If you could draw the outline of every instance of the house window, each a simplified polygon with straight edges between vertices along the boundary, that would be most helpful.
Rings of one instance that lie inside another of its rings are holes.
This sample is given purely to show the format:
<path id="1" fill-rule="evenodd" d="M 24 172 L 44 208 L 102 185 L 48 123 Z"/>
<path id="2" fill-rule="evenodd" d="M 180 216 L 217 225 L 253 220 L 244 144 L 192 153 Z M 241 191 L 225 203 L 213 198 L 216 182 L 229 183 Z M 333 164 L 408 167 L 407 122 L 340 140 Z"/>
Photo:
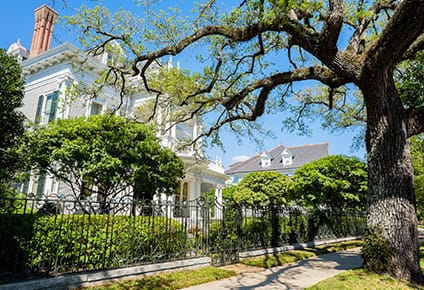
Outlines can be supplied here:
<path id="1" fill-rule="evenodd" d="M 284 166 L 287 166 L 292 165 L 292 156 L 283 156 L 283 157 L 282 161 Z"/>
<path id="2" fill-rule="evenodd" d="M 267 167 L 271 166 L 271 157 L 265 152 L 264 152 L 260 155 L 261 157 L 261 163 L 260 163 L 262 167 Z"/>
<path id="3" fill-rule="evenodd" d="M 38 101 L 36 113 L 35 120 L 35 124 L 39 125 L 42 119 L 42 115 L 44 100 L 44 95 L 40 95 L 42 96 L 39 96 Z"/>
<path id="4" fill-rule="evenodd" d="M 90 116 L 95 115 L 101 114 L 102 110 L 102 105 L 94 102 L 92 102 L 90 110 Z"/>
<path id="5" fill-rule="evenodd" d="M 56 118 L 57 107 L 58 97 L 58 91 L 56 91 L 51 94 L 47 96 L 46 106 L 46 110 L 45 114 L 47 122 L 48 123 L 52 121 Z"/>
<path id="6" fill-rule="evenodd" d="M 193 140 L 193 126 L 189 124 L 185 123 L 180 123 L 182 124 L 177 124 L 176 129 L 176 138 L 179 140 L 186 140 L 190 141 Z"/>
<path id="7" fill-rule="evenodd" d="M 36 113 L 35 120 L 35 124 L 46 124 L 52 121 L 56 118 L 57 106 L 59 93 L 60 92 L 56 91 L 48 95 L 43 95 L 39 96 L 38 100 Z"/>
<path id="8" fill-rule="evenodd" d="M 293 156 L 287 152 L 286 152 L 281 155 L 282 157 L 281 161 L 284 167 L 285 166 L 289 166 L 293 164 Z"/>
<path id="9" fill-rule="evenodd" d="M 39 175 L 37 182 L 36 194 L 36 198 L 40 198 L 42 197 L 44 193 L 46 180 L 46 175 L 44 174 L 40 174 L 42 175 Z"/>
<path id="10" fill-rule="evenodd" d="M 189 212 L 187 203 L 188 199 L 188 193 L 189 189 L 188 182 L 184 182 L 176 193 L 175 196 L 175 200 L 174 217 L 187 217 L 189 216 Z"/>

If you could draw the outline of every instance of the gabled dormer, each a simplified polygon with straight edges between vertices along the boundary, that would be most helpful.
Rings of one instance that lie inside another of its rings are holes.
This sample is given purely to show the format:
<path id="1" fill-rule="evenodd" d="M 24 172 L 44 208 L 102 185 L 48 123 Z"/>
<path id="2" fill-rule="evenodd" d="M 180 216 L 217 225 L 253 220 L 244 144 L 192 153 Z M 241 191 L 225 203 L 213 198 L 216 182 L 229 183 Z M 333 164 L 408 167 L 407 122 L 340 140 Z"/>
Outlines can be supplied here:
<path id="1" fill-rule="evenodd" d="M 271 155 L 267 152 L 265 151 L 260 154 L 260 165 L 263 167 L 270 167 L 271 165 Z"/>
<path id="2" fill-rule="evenodd" d="M 286 148 L 285 148 L 283 152 L 281 154 L 281 162 L 283 165 L 284 166 L 291 166 L 293 164 L 294 154 L 291 152 Z"/>

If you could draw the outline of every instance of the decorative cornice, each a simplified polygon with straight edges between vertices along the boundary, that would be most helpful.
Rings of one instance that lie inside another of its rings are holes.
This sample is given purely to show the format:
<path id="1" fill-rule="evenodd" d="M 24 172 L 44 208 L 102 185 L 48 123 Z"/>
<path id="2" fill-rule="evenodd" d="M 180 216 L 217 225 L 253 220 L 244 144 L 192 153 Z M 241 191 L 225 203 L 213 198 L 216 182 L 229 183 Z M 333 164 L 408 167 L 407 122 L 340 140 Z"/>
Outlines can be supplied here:
<path id="1" fill-rule="evenodd" d="M 99 73 L 106 69 L 106 65 L 102 63 L 94 58 L 90 56 L 85 52 L 70 43 L 67 42 L 63 44 L 56 47 L 36 56 L 30 58 L 22 62 L 22 67 L 23 75 L 27 76 L 37 72 L 61 63 L 67 62 L 74 63 L 80 66 L 84 66 L 84 70 L 93 71 Z"/>

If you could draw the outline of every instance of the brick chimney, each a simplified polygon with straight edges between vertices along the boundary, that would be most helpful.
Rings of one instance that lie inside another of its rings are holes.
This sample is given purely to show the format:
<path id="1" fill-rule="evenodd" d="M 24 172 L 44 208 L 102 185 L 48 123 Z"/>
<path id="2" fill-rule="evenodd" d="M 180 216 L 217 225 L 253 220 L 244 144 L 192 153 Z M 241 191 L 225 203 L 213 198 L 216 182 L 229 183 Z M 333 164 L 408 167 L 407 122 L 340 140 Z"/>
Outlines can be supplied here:
<path id="1" fill-rule="evenodd" d="M 35 23 L 34 30 L 30 52 L 30 57 L 33 57 L 42 53 L 50 49 L 50 46 L 53 32 L 54 24 L 58 15 L 59 14 L 47 5 L 43 5 L 35 10 Z"/>

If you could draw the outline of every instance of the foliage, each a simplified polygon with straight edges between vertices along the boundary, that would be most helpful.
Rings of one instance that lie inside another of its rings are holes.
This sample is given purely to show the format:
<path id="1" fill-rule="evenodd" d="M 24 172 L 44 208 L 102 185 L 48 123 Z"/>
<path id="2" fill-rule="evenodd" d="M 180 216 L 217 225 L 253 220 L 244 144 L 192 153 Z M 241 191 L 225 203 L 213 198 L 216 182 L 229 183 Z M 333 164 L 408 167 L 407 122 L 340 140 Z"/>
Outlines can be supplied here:
<path id="1" fill-rule="evenodd" d="M 409 108 L 409 107 L 413 107 L 422 106 L 424 103 L 424 53 L 420 52 L 422 53 L 418 53 L 415 59 L 407 61 L 403 64 L 403 68 L 399 69 L 399 75 L 397 81 L 397 86 L 404 105 Z"/>
<path id="2" fill-rule="evenodd" d="M 197 86 L 196 92 L 181 97 L 178 104 L 189 107 L 193 114 L 210 116 L 211 120 L 205 128 L 204 136 L 218 137 L 217 129 L 227 126 L 246 133 L 252 133 L 243 126 L 249 122 L 255 125 L 258 118 L 266 113 L 283 112 L 281 121 L 294 120 L 297 129 L 303 130 L 309 124 L 302 118 L 316 112 L 308 110 L 311 106 L 322 106 L 341 114 L 325 114 L 326 110 L 319 110 L 314 120 L 322 120 L 330 129 L 337 125 L 344 127 L 350 126 L 349 122 L 340 121 L 345 115 L 359 122 L 366 122 L 366 141 L 368 156 L 369 176 L 368 225 L 378 224 L 388 231 L 384 235 L 391 238 L 391 244 L 396 245 L 396 263 L 391 265 L 393 275 L 424 285 L 424 276 L 420 271 L 418 259 L 412 252 L 418 245 L 417 237 L 412 232 L 416 228 L 414 192 L 411 175 L 412 171 L 406 144 L 408 137 L 422 133 L 424 129 L 424 109 L 420 95 L 411 94 L 405 106 L 395 85 L 396 70 L 404 61 L 417 59 L 424 46 L 424 22 L 416 20 L 417 15 L 424 15 L 424 2 L 420 0 L 396 1 L 280 1 L 242 0 L 226 2 L 205 1 L 196 5 L 192 13 L 185 17 L 179 17 L 182 10 L 174 9 L 153 13 L 156 2 L 145 1 L 146 22 L 140 25 L 130 13 L 124 14 L 120 10 L 114 15 L 103 7 L 83 8 L 77 16 L 68 18 L 93 54 L 100 54 L 102 48 L 112 40 L 119 42 L 127 57 L 127 63 L 119 67 L 111 65 L 109 70 L 124 75 L 140 75 L 144 89 L 159 96 L 167 94 L 168 86 L 161 92 L 153 91 L 151 84 L 155 82 L 155 75 L 151 73 L 167 56 L 193 52 L 203 69 L 199 75 L 191 74 Z M 392 209 L 405 208 L 401 218 L 396 214 L 383 214 L 387 207 L 377 205 L 392 202 L 398 203 Z M 390 231 L 403 231 L 412 238 L 400 243 Z M 317 84 L 321 85 L 319 98 L 310 98 Z M 412 250 L 406 256 L 404 248 Z M 349 191 L 348 199 L 355 200 Z M 294 103 L 295 111 L 289 111 Z"/>
<path id="3" fill-rule="evenodd" d="M 210 227 L 209 234 L 209 244 L 212 251 L 218 251 L 221 249 L 230 249 L 234 247 L 247 250 L 280 246 L 342 237 L 362 235 L 365 231 L 365 216 L 359 213 L 339 213 L 329 210 L 318 210 L 314 209 L 310 210 L 287 207 L 279 205 L 270 204 L 266 206 L 252 206 L 240 205 L 237 203 L 226 204 L 223 213 L 223 221 L 213 222 Z"/>
<path id="4" fill-rule="evenodd" d="M 424 135 L 422 134 L 420 135 L 411 137 L 409 140 L 411 151 L 412 163 L 414 171 L 414 183 L 416 195 L 417 203 L 417 214 L 421 222 L 424 218 Z"/>
<path id="5" fill-rule="evenodd" d="M 414 171 L 414 176 L 418 177 L 416 176 L 424 175 L 424 134 L 419 135 L 411 137 L 409 140 L 410 147 L 412 159 L 412 163 Z"/>
<path id="6" fill-rule="evenodd" d="M 20 167 L 20 161 L 14 153 L 12 149 L 17 146 L 17 139 L 24 131 L 23 125 L 24 115 L 17 110 L 23 105 L 24 89 L 23 81 L 21 75 L 21 67 L 16 59 L 7 55 L 5 49 L 0 49 L 0 125 L 0 197 L 6 190 L 10 191 L 10 184 L 16 172 Z"/>
<path id="7" fill-rule="evenodd" d="M 334 155 L 325 157 L 305 165 L 296 171 L 293 177 L 293 191 L 292 189 L 293 198 L 297 203 L 305 206 L 317 208 L 321 206 L 328 207 L 335 209 L 350 210 L 348 209 L 364 210 L 366 205 L 367 183 L 367 167 L 365 163 L 353 157 L 337 156 Z"/>
<path id="8" fill-rule="evenodd" d="M 8 249 L 12 255 L 16 250 L 23 255 L 21 263 L 25 263 L 24 267 L 35 274 L 48 273 L 55 270 L 55 260 L 60 257 L 61 272 L 110 268 L 120 266 L 129 265 L 151 261 L 157 261 L 171 256 L 175 258 L 184 255 L 183 249 L 187 239 L 186 233 L 178 222 L 162 217 L 156 217 L 140 216 L 136 217 L 100 215 L 65 215 L 61 216 L 32 214 L 28 215 L 14 214 L 16 215 L 1 215 L 0 219 L 9 223 L 2 223 L 0 231 L 4 236 L 9 238 L 8 243 L 3 245 L 4 249 Z"/>
<path id="9" fill-rule="evenodd" d="M 417 204 L 417 215 L 421 222 L 422 221 L 424 220 L 424 175 L 420 175 L 415 177 L 414 182 L 416 194 Z"/>
<path id="10" fill-rule="evenodd" d="M 113 197 L 126 190 L 130 186 L 134 188 L 135 198 L 151 198 L 158 191 L 169 194 L 173 192 L 183 174 L 183 162 L 170 150 L 160 146 L 152 128 L 117 116 L 97 115 L 89 118 L 61 119 L 50 123 L 45 127 L 36 128 L 26 133 L 21 150 L 27 156 L 29 165 L 41 172 L 47 172 L 68 185 L 76 196 L 87 197 L 93 192 L 93 185 L 96 185 L 98 194 L 104 197 Z"/>
<path id="11" fill-rule="evenodd" d="M 278 172 L 272 171 L 261 171 L 259 172 L 253 172 L 246 175 L 243 178 L 237 186 L 233 194 L 234 200 L 239 203 L 244 202 L 250 205 L 260 205 L 264 206 L 271 203 L 286 204 L 288 203 L 288 194 L 290 183 L 290 179 L 286 176 Z"/>
<path id="12" fill-rule="evenodd" d="M 228 185 L 222 189 L 222 192 L 223 200 L 231 200 L 233 199 L 233 195 L 236 189 L 236 185 Z"/>

